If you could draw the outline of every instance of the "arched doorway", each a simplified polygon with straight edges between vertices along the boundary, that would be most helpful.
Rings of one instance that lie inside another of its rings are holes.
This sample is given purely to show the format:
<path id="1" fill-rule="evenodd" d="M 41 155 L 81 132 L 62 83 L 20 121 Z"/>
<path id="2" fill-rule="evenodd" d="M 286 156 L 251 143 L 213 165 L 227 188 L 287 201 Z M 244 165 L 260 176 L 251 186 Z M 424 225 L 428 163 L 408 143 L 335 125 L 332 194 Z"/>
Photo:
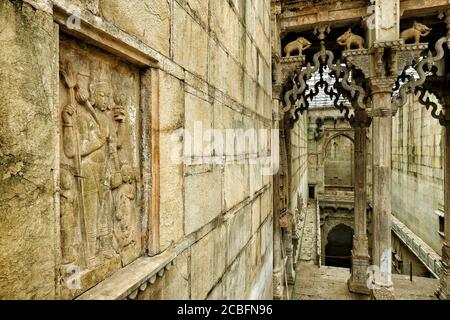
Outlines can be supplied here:
<path id="1" fill-rule="evenodd" d="M 344 224 L 340 224 L 332 229 L 329 233 L 327 239 L 327 244 L 325 248 L 325 256 L 326 254 L 325 264 L 329 266 L 345 268 L 351 268 L 351 257 L 352 243 L 354 232 L 352 228 Z"/>

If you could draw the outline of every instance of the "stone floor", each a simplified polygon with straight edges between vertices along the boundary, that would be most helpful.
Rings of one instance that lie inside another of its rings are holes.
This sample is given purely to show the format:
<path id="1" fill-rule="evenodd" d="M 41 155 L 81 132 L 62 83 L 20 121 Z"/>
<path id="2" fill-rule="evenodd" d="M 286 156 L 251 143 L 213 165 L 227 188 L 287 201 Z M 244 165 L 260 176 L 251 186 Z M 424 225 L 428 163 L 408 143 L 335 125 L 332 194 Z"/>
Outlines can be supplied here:
<path id="1" fill-rule="evenodd" d="M 299 258 L 300 261 L 315 261 L 316 257 L 316 232 L 317 234 L 316 225 L 316 206 L 314 201 L 310 201 L 308 205 L 305 221 L 303 236 L 301 243 Z"/>
<path id="2" fill-rule="evenodd" d="M 316 225 L 316 213 L 315 202 L 309 202 L 308 209 L 305 219 L 305 228 L 301 244 L 299 261 L 296 266 L 296 273 L 297 275 L 295 284 L 291 289 L 292 294 L 291 299 L 298 300 L 369 300 L 368 296 L 361 295 L 350 293 L 347 286 L 347 281 L 350 276 L 350 269 L 323 266 L 319 268 L 315 263 L 317 254 L 316 237 L 317 232 Z M 436 300 L 434 293 L 439 285 L 439 280 L 427 278 L 414 277 L 412 283 L 409 279 L 409 276 L 399 275 L 393 275 L 394 289 L 395 296 L 397 300 Z"/>
<path id="3" fill-rule="evenodd" d="M 298 300 L 368 300 L 367 296 L 350 293 L 347 286 L 347 281 L 350 276 L 349 269 L 329 267 L 324 266 L 320 268 L 311 262 L 300 262 L 297 266 L 297 279 L 292 298 Z M 434 293 L 437 289 L 439 285 L 439 280 L 427 278 L 414 277 L 411 283 L 408 276 L 400 275 L 393 275 L 394 289 L 395 298 L 398 300 L 436 300 Z"/>

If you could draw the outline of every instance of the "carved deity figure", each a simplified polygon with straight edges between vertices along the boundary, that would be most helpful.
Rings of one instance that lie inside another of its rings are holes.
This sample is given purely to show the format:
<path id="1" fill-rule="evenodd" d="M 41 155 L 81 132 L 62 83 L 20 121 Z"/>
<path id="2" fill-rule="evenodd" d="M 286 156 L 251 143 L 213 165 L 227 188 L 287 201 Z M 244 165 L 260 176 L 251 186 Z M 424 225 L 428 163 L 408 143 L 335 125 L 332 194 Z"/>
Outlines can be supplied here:
<path id="1" fill-rule="evenodd" d="M 81 197 L 83 204 L 83 221 L 81 221 L 82 228 L 85 228 L 86 240 L 86 247 L 85 254 L 88 267 L 94 266 L 102 262 L 97 255 L 97 250 L 101 253 L 103 258 L 110 259 L 116 254 L 113 249 L 112 214 L 113 210 L 112 197 L 112 189 L 117 188 L 122 183 L 117 152 L 117 134 L 115 122 L 109 114 L 108 110 L 110 106 L 111 92 L 109 84 L 105 82 L 97 82 L 89 86 L 93 105 L 91 106 L 86 93 L 81 90 L 77 93 L 76 99 L 80 105 L 69 104 L 64 108 L 62 116 L 63 120 L 63 138 L 64 152 L 68 158 L 80 162 L 78 166 L 82 176 Z"/>
<path id="2" fill-rule="evenodd" d="M 412 27 L 406 30 L 401 33 L 400 38 L 404 40 L 406 44 L 408 40 L 414 39 L 415 43 L 416 44 L 420 44 L 421 38 L 422 37 L 428 36 L 432 30 L 432 29 L 422 24 L 415 21 Z"/>
<path id="3" fill-rule="evenodd" d="M 128 164 L 124 164 L 121 169 L 122 178 L 123 184 L 118 187 L 114 192 L 115 213 L 114 230 L 114 234 L 116 239 L 117 247 L 122 249 L 133 243 L 133 236 L 131 227 L 132 225 L 133 212 L 135 212 L 135 196 L 134 175 L 132 167 Z"/>
<path id="4" fill-rule="evenodd" d="M 76 193 L 74 177 L 68 170 L 62 170 L 60 179 L 61 211 L 61 231 L 62 237 L 61 241 L 62 253 L 62 260 L 63 264 L 67 264 L 74 263 L 76 259 L 75 239 L 76 233 Z"/>
<path id="5" fill-rule="evenodd" d="M 298 52 L 298 55 L 301 56 L 303 55 L 303 50 L 310 48 L 312 44 L 306 39 L 304 37 L 300 37 L 297 39 L 289 43 L 285 46 L 284 51 L 286 55 L 286 57 L 290 57 L 291 56 L 293 52 Z"/>
<path id="6" fill-rule="evenodd" d="M 337 43 L 342 46 L 346 46 L 346 50 L 351 50 L 353 49 L 351 48 L 356 46 L 357 49 L 364 49 L 365 39 L 360 36 L 353 34 L 353 33 L 350 27 L 342 36 L 341 36 L 337 39 Z"/>

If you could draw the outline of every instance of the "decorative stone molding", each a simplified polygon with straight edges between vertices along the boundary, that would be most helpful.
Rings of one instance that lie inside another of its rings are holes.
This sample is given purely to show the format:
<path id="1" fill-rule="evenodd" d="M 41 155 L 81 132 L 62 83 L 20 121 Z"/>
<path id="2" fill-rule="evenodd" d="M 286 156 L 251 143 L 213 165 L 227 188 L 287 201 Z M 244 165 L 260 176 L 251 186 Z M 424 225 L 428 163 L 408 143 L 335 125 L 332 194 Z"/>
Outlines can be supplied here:
<path id="1" fill-rule="evenodd" d="M 176 262 L 176 258 L 178 254 L 178 249 L 169 250 L 162 254 L 154 257 L 142 257 L 117 272 L 96 286 L 80 296 L 76 300 L 118 300 L 129 299 L 133 300 L 137 298 L 139 293 L 146 290 L 148 285 L 152 285 L 156 282 L 157 278 L 164 276 L 164 271 L 170 269 L 172 265 Z"/>
<path id="2" fill-rule="evenodd" d="M 391 41 L 378 41 L 373 43 L 373 47 L 374 49 L 383 48 L 387 48 L 398 47 L 402 45 L 404 45 L 404 41 L 401 39 L 397 40 Z"/>
<path id="3" fill-rule="evenodd" d="M 299 56 L 288 57 L 284 57 L 280 59 L 281 71 L 282 76 L 281 79 L 281 83 L 285 85 L 286 85 L 288 81 L 294 77 L 296 73 L 300 72 L 300 71 L 303 66 L 305 62 L 305 58 L 304 54 Z"/>
<path id="4" fill-rule="evenodd" d="M 419 44 L 406 44 L 398 46 L 393 48 L 392 56 L 394 60 L 393 65 L 397 65 L 397 74 L 402 73 L 405 69 L 410 67 L 414 65 L 419 62 L 420 57 L 421 57 L 423 52 L 428 49 L 429 43 L 421 43 Z"/>
<path id="5" fill-rule="evenodd" d="M 362 71 L 366 79 L 370 77 L 370 51 L 367 49 L 357 49 L 355 50 L 349 50 L 343 51 L 342 56 L 342 58 L 346 61 L 349 68 L 355 67 L 357 69 Z"/>

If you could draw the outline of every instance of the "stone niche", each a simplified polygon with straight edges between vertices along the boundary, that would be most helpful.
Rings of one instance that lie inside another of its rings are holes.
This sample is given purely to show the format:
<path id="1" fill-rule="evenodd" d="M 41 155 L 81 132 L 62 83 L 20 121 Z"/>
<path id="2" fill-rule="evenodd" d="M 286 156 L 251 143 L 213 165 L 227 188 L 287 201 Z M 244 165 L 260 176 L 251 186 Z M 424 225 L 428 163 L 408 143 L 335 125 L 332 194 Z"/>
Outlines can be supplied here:
<path id="1" fill-rule="evenodd" d="M 59 104 L 60 138 L 59 143 L 60 165 L 59 185 L 60 233 L 60 256 L 59 279 L 60 297 L 64 299 L 73 298 L 97 284 L 119 269 L 130 263 L 140 256 L 142 245 L 141 241 L 142 199 L 140 140 L 140 74 L 139 69 L 97 48 L 64 34 L 60 34 L 60 51 Z"/>

